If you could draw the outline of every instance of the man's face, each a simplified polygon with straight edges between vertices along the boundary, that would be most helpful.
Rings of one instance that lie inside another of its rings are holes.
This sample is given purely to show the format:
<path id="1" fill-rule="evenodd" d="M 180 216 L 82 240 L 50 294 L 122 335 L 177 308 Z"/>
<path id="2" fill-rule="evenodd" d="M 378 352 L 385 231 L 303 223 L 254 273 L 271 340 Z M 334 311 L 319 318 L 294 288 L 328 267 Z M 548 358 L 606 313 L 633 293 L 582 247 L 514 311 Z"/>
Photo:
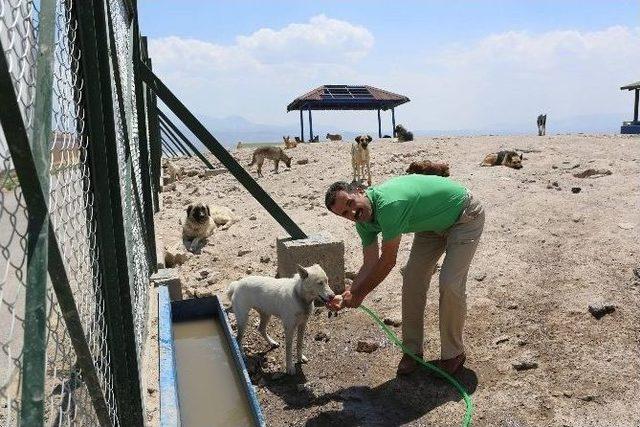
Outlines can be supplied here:
<path id="1" fill-rule="evenodd" d="M 358 189 L 356 193 L 349 193 L 345 191 L 340 191 L 336 194 L 336 198 L 331 210 L 335 214 L 341 216 L 354 222 L 367 222 L 371 221 L 372 215 L 372 208 L 369 200 L 362 189 Z"/>

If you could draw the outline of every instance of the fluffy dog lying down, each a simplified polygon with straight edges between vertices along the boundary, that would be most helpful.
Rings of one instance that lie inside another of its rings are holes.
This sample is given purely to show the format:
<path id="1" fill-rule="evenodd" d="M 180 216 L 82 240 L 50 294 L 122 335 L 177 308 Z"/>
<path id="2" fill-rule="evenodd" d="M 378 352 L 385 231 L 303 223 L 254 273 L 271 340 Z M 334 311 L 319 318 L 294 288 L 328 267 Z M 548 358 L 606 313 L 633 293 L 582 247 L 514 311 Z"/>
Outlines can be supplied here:
<path id="1" fill-rule="evenodd" d="M 514 151 L 508 150 L 504 150 L 496 153 L 490 153 L 486 155 L 483 161 L 479 166 L 494 166 L 503 165 L 512 168 L 517 169 L 521 169 L 523 165 L 522 164 L 523 156 Z"/>
<path id="2" fill-rule="evenodd" d="M 326 303 L 336 297 L 328 285 L 328 278 L 321 266 L 315 264 L 307 268 L 297 265 L 298 274 L 291 278 L 276 278 L 257 276 L 249 276 L 238 281 L 230 283 L 227 290 L 227 296 L 231 300 L 237 323 L 238 341 L 241 345 L 247 323 L 249 310 L 253 308 L 260 314 L 260 323 L 258 330 L 268 343 L 274 346 L 280 345 L 266 333 L 266 328 L 271 316 L 275 315 L 281 319 L 284 327 L 286 346 L 286 370 L 288 374 L 294 375 L 296 370 L 293 360 L 292 345 L 295 331 L 297 331 L 297 362 L 304 363 L 308 360 L 303 354 L 303 339 L 307 321 L 313 309 L 313 301 L 318 298 Z"/>
<path id="3" fill-rule="evenodd" d="M 215 229 L 219 226 L 223 231 L 239 220 L 233 214 L 230 209 L 222 206 L 212 206 L 198 202 L 189 204 L 186 210 L 187 215 L 183 227 L 182 237 L 188 250 L 192 252 L 197 251 L 207 238 L 212 235 Z"/>
<path id="4" fill-rule="evenodd" d="M 448 163 L 440 162 L 432 162 L 428 160 L 418 161 L 412 162 L 409 166 L 406 171 L 409 174 L 438 175 L 436 176 L 448 177 L 450 176 L 449 167 Z"/>

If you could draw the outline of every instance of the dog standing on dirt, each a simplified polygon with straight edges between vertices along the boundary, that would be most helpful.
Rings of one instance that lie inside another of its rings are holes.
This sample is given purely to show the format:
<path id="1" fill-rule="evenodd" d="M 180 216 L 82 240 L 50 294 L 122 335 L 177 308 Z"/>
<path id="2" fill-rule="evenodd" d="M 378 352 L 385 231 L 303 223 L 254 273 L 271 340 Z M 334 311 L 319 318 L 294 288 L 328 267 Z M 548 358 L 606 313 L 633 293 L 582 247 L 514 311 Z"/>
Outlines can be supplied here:
<path id="1" fill-rule="evenodd" d="M 537 118 L 538 135 L 543 137 L 546 133 L 546 114 L 542 115 L 539 115 Z"/>
<path id="2" fill-rule="evenodd" d="M 219 227 L 223 230 L 228 229 L 231 225 L 237 221 L 231 210 L 225 207 L 217 206 L 212 207 L 202 203 L 194 203 L 188 205 L 186 210 L 187 216 L 183 227 L 182 236 L 188 250 L 192 252 L 198 250 L 204 240 L 211 236 L 214 230 Z"/>
<path id="3" fill-rule="evenodd" d="M 368 146 L 372 139 L 371 135 L 360 135 L 355 138 L 355 142 L 352 143 L 351 150 L 353 174 L 353 181 L 359 183 L 364 177 L 365 167 L 366 167 L 368 179 L 366 180 L 370 187 L 372 183 L 370 167 L 370 152 Z"/>
<path id="4" fill-rule="evenodd" d="M 402 125 L 398 124 L 395 128 L 395 134 L 398 140 L 398 142 L 402 142 L 413 141 L 413 133 L 405 129 Z"/>
<path id="5" fill-rule="evenodd" d="M 308 359 L 303 354 L 303 344 L 305 328 L 309 317 L 313 309 L 313 301 L 319 297 L 325 303 L 332 301 L 335 295 L 328 285 L 328 278 L 321 266 L 315 264 L 309 267 L 296 266 L 298 273 L 292 278 L 283 278 L 277 279 L 269 277 L 251 276 L 230 283 L 227 290 L 227 295 L 232 304 L 237 324 L 237 339 L 240 346 L 245 332 L 250 309 L 255 309 L 260 316 L 259 332 L 270 345 L 275 346 L 280 345 L 268 335 L 266 329 L 271 316 L 275 315 L 282 320 L 284 328 L 286 348 L 286 370 L 288 374 L 295 375 L 296 369 L 293 360 L 293 342 L 294 334 L 297 330 L 297 363 L 306 363 Z"/>
<path id="6" fill-rule="evenodd" d="M 333 141 L 342 141 L 342 136 L 339 134 L 333 134 L 327 133 L 326 135 L 326 139 Z"/>
<path id="7" fill-rule="evenodd" d="M 522 164 L 523 156 L 514 151 L 498 151 L 500 152 L 487 154 L 484 159 L 480 166 L 494 166 L 503 165 L 511 168 L 518 169 L 522 168 Z"/>
<path id="8" fill-rule="evenodd" d="M 442 162 L 432 162 L 428 160 L 422 161 L 416 161 L 411 163 L 407 169 L 405 173 L 411 174 L 434 175 L 445 177 L 450 177 L 449 164 Z"/>
<path id="9" fill-rule="evenodd" d="M 288 156 L 284 153 L 283 149 L 279 147 L 267 146 L 269 147 L 260 147 L 254 150 L 251 163 L 249 163 L 249 167 L 257 163 L 257 173 L 260 178 L 262 175 L 262 166 L 265 158 L 273 160 L 275 165 L 274 168 L 274 172 L 278 173 L 279 162 L 282 160 L 289 169 L 291 167 L 291 163 L 292 157 Z"/>

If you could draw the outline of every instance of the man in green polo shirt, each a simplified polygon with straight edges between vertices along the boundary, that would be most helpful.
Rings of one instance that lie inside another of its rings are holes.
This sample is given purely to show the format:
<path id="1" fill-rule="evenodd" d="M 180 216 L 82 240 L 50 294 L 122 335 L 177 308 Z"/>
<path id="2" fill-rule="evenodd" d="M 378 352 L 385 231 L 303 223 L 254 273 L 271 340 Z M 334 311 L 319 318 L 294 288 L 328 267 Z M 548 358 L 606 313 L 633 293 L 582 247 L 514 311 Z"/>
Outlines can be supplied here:
<path id="1" fill-rule="evenodd" d="M 452 374 L 463 366 L 466 359 L 463 342 L 463 330 L 466 313 L 466 283 L 469 267 L 483 230 L 485 215 L 481 205 L 464 186 L 447 178 L 414 174 L 392 178 L 379 185 L 367 189 L 337 181 L 327 191 L 325 201 L 326 207 L 335 214 L 354 221 L 363 246 L 363 263 L 350 289 L 343 294 L 342 303 L 337 299 L 328 305 L 330 309 L 338 310 L 344 307 L 358 307 L 369 293 L 384 280 L 395 265 L 402 233 L 414 233 L 412 249 L 403 274 L 402 301 L 402 332 L 404 345 L 421 357 L 423 353 L 424 317 L 427 290 L 438 259 L 445 254 L 439 278 L 439 314 L 441 349 L 440 367 Z M 398 374 L 408 374 L 417 368 L 417 363 L 405 354 L 398 367 Z M 382 243 L 378 243 L 377 234 L 382 234 Z"/>

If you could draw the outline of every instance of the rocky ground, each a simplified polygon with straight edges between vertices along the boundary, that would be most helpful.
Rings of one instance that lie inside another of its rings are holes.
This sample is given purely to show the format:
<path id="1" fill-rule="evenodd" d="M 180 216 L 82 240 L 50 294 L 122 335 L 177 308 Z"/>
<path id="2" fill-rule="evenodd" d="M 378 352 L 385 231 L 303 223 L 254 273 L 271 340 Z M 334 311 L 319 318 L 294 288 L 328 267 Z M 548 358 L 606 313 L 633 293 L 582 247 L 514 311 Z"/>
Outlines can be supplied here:
<path id="1" fill-rule="evenodd" d="M 451 178 L 465 184 L 484 205 L 487 216 L 485 231 L 468 276 L 467 364 L 458 377 L 471 394 L 475 405 L 474 426 L 639 426 L 640 414 L 636 394 L 640 385 L 639 330 L 640 287 L 638 222 L 640 138 L 615 136 L 559 135 L 542 137 L 503 136 L 423 138 L 409 144 L 378 140 L 370 144 L 374 185 L 403 172 L 412 160 L 444 160 L 451 166 Z M 249 333 L 245 343 L 249 369 L 269 426 L 315 425 L 365 426 L 376 425 L 459 426 L 464 413 L 464 402 L 449 384 L 423 371 L 405 379 L 394 377 L 400 353 L 364 313 L 347 309 L 331 319 L 322 307 L 309 319 L 305 351 L 310 360 L 294 378 L 284 376 L 284 349 L 270 349 L 254 330 Z M 207 174 L 197 158 L 174 161 L 186 174 L 162 193 L 163 209 L 157 216 L 156 231 L 180 270 L 185 298 L 222 294 L 228 283 L 248 274 L 276 274 L 276 237 L 285 237 L 285 232 L 229 173 Z M 324 192 L 334 180 L 352 180 L 349 142 L 321 142 L 286 150 L 293 158 L 291 170 L 280 164 L 280 174 L 273 174 L 270 161 L 265 162 L 263 177 L 256 180 L 307 234 L 325 230 L 345 242 L 346 271 L 357 271 L 362 256 L 354 225 L 325 211 Z M 196 201 L 231 208 L 238 220 L 227 230 L 216 230 L 199 254 L 187 254 L 180 237 L 187 204 Z M 401 319 L 401 277 L 398 270 L 408 257 L 412 236 L 404 236 L 397 267 L 364 303 L 391 320 Z M 436 273 L 429 292 L 426 314 L 426 357 L 433 360 L 439 356 Z M 478 167 L 485 154 L 502 149 L 518 149 L 525 154 L 521 171 L 502 167 Z M 231 153 L 246 169 L 253 150 L 242 148 Z M 574 175 L 589 169 L 610 170 L 611 174 L 579 178 Z M 284 339 L 280 323 L 273 320 L 269 333 L 280 341 Z M 369 352 L 357 351 L 361 341 L 366 341 Z"/>

